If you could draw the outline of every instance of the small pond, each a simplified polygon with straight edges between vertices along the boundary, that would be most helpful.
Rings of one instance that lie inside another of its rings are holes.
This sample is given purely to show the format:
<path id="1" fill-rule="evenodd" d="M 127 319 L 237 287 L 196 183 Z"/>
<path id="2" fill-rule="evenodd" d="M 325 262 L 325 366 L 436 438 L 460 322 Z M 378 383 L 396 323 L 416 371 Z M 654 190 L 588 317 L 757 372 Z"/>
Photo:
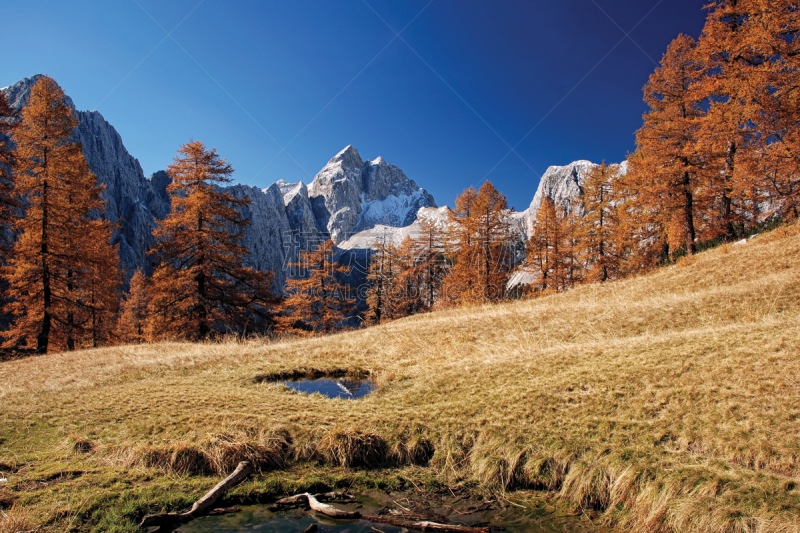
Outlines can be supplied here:
<path id="1" fill-rule="evenodd" d="M 388 509 L 396 509 L 401 506 L 456 524 L 476 526 L 490 526 L 498 530 L 513 533 L 586 533 L 604 531 L 587 521 L 574 516 L 557 516 L 543 508 L 525 508 L 508 505 L 498 505 L 495 501 L 478 498 L 455 498 L 433 495 L 427 497 L 396 493 L 390 495 L 380 492 L 357 495 L 357 501 L 353 503 L 333 503 L 336 507 L 365 514 L 380 515 Z M 377 531 L 388 533 L 404 533 L 410 531 L 403 528 L 360 520 L 337 520 L 309 511 L 298 509 L 272 512 L 265 506 L 243 506 L 240 512 L 224 515 L 203 517 L 180 527 L 179 531 L 185 533 L 229 533 L 248 532 L 301 533 L 310 526 L 317 525 L 319 533 L 373 533 Z"/>
<path id="2" fill-rule="evenodd" d="M 281 382 L 292 390 L 307 394 L 319 393 L 329 398 L 352 399 L 360 398 L 374 391 L 375 387 L 373 382 L 367 379 L 356 379 L 345 377 L 340 378 L 327 378 L 294 380 Z"/>

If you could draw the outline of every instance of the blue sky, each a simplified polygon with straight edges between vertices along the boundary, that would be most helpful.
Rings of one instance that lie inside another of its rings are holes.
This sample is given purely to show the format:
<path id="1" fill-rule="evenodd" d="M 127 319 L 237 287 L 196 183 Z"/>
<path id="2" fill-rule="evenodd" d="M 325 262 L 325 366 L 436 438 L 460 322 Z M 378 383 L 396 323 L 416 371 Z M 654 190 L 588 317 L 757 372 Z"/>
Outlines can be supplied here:
<path id="1" fill-rule="evenodd" d="M 129 152 L 140 161 L 147 175 L 166 167 L 181 144 L 192 138 L 214 147 L 235 166 L 235 181 L 264 188 L 279 179 L 309 182 L 326 161 L 349 143 L 357 148 L 365 160 L 383 156 L 432 193 L 439 205 L 450 204 L 462 189 L 490 179 L 519 211 L 527 207 L 546 168 L 580 159 L 619 161 L 635 148 L 634 135 L 645 109 L 641 89 L 671 40 L 681 32 L 697 37 L 704 23 L 703 0 L 365 0 L 224 1 L 219 0 L 51 1 L 28 0 L 0 4 L 6 50 L 0 69 L 0 87 L 39 72 L 53 76 L 81 109 L 97 109 L 120 133 Z"/>

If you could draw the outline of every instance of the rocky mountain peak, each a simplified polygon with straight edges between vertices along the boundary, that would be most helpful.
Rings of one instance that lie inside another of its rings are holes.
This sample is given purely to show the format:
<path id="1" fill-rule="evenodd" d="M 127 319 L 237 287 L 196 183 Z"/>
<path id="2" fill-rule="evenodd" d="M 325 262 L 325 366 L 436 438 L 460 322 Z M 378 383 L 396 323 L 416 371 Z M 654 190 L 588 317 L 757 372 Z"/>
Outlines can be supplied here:
<path id="1" fill-rule="evenodd" d="M 45 76 L 42 74 L 36 74 L 30 77 L 25 78 L 11 85 L 0 90 L 0 92 L 4 93 L 12 108 L 21 110 L 27 104 L 31 89 L 40 78 Z M 67 95 L 65 99 L 68 106 L 74 110 L 76 109 L 73 100 Z"/>
<path id="2" fill-rule="evenodd" d="M 326 168 L 330 167 L 351 170 L 360 169 L 364 164 L 364 163 L 358 151 L 352 145 L 348 145 L 342 150 L 329 160 L 325 168 L 319 173 L 322 174 Z"/>
<path id="3" fill-rule="evenodd" d="M 436 207 L 433 197 L 408 178 L 399 167 L 387 163 L 380 157 L 372 161 L 364 162 L 353 145 L 348 145 L 328 162 L 314 178 L 308 189 L 315 217 L 320 227 L 326 228 L 334 242 L 338 243 L 347 239 L 350 234 L 382 224 L 392 226 L 404 226 L 412 223 L 421 207 Z"/>
<path id="4" fill-rule="evenodd" d="M 525 230 L 529 236 L 544 198 L 548 198 L 565 210 L 572 210 L 579 209 L 578 200 L 583 193 L 583 182 L 590 171 L 599 165 L 587 160 L 579 160 L 563 166 L 552 166 L 547 169 L 540 180 L 537 190 L 529 208 L 523 212 Z M 627 160 L 618 165 L 609 165 L 618 167 L 618 174 L 623 175 L 627 172 Z"/>

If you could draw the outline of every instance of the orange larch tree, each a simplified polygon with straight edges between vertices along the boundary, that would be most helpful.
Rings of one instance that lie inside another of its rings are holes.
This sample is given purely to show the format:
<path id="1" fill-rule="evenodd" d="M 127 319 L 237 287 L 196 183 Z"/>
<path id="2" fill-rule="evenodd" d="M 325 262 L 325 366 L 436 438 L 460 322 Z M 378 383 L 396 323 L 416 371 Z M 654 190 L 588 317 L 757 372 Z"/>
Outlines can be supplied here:
<path id="1" fill-rule="evenodd" d="M 102 278 L 96 278 L 93 272 L 93 262 L 100 246 L 104 256 L 117 253 L 110 241 L 110 228 L 107 222 L 90 218 L 102 211 L 101 190 L 82 153 L 80 145 L 69 140 L 78 122 L 61 89 L 53 79 L 43 76 L 32 88 L 28 104 L 21 113 L 21 122 L 14 132 L 16 168 L 16 190 L 22 200 L 25 214 L 14 223 L 19 236 L 15 244 L 6 276 L 13 301 L 6 306 L 14 321 L 11 329 L 5 333 L 7 347 L 23 346 L 32 348 L 41 353 L 62 349 L 72 349 L 87 340 L 89 317 L 95 305 L 89 296 L 92 285 L 98 282 L 104 285 L 103 292 L 112 293 L 119 276 L 119 270 L 102 272 Z"/>
<path id="2" fill-rule="evenodd" d="M 280 316 L 276 317 L 278 331 L 295 333 L 303 335 L 324 333 L 328 334 L 342 328 L 344 323 L 352 315 L 356 302 L 351 296 L 349 287 L 341 283 L 338 278 L 348 273 L 349 269 L 335 260 L 335 245 L 331 239 L 322 243 L 313 251 L 300 252 L 300 261 L 289 265 L 300 278 L 287 278 L 285 292 L 286 296 L 281 306 Z"/>
<path id="3" fill-rule="evenodd" d="M 456 200 L 456 209 L 451 215 L 451 229 L 446 253 L 453 263 L 443 289 L 451 304 L 479 304 L 498 301 L 505 297 L 505 288 L 512 266 L 511 248 L 512 238 L 507 199 L 487 180 L 478 191 L 471 187 L 465 190 Z"/>
<path id="4" fill-rule="evenodd" d="M 417 243 L 411 236 L 407 236 L 402 242 L 397 251 L 396 271 L 398 272 L 398 280 L 396 292 L 394 298 L 398 316 L 409 316 L 421 312 L 425 307 L 423 295 L 424 291 L 425 272 L 419 268 Z"/>
<path id="5" fill-rule="evenodd" d="M 79 320 L 82 328 L 86 333 L 84 342 L 86 346 L 95 347 L 116 343 L 116 319 L 119 307 L 122 277 L 117 247 L 108 246 L 112 238 L 111 226 L 106 221 L 93 220 L 86 227 L 88 262 L 85 273 L 86 280 L 81 291 L 82 308 L 79 314 Z"/>
<path id="6" fill-rule="evenodd" d="M 14 152 L 11 145 L 10 140 L 16 122 L 17 114 L 9 105 L 4 93 L 0 93 L 0 249 L 3 253 L 4 260 L 12 243 L 12 228 L 15 217 L 15 210 L 19 207 L 14 190 Z"/>
<path id="7" fill-rule="evenodd" d="M 663 214 L 658 202 L 658 197 L 653 190 L 641 152 L 628 155 L 628 172 L 623 176 L 619 176 L 614 185 L 614 195 L 617 201 L 615 208 L 617 214 L 617 230 L 612 235 L 614 246 L 619 253 L 619 268 L 621 277 L 645 272 L 668 259 L 670 251 L 664 222 L 669 218 Z"/>
<path id="8" fill-rule="evenodd" d="M 619 230 L 614 194 L 614 181 L 618 171 L 617 167 L 606 165 L 604 161 L 600 166 L 593 168 L 587 175 L 582 186 L 583 190 L 581 200 L 584 214 L 576 220 L 579 248 L 578 253 L 585 268 L 584 280 L 588 282 L 602 282 L 619 277 L 619 265 L 620 253 L 616 246 L 615 235 Z"/>
<path id="9" fill-rule="evenodd" d="M 201 141 L 191 141 L 183 145 L 167 170 L 172 181 L 167 188 L 171 199 L 171 212 L 154 231 L 158 243 L 151 253 L 160 261 L 151 278 L 148 331 L 149 338 L 172 338 L 203 339 L 232 330 L 242 334 L 270 319 L 270 308 L 278 301 L 270 292 L 273 275 L 243 266 L 247 250 L 241 243 L 243 230 L 249 222 L 239 210 L 247 205 L 247 199 L 238 199 L 217 186 L 231 181 L 232 167 L 212 149 L 207 149 Z"/>
<path id="10" fill-rule="evenodd" d="M 475 220 L 474 251 L 473 264 L 476 268 L 473 272 L 478 290 L 473 298 L 480 303 L 498 302 L 505 296 L 505 290 L 512 266 L 511 247 L 512 239 L 507 198 L 495 188 L 491 182 L 486 181 L 479 190 L 473 208 L 472 215 Z"/>
<path id="11" fill-rule="evenodd" d="M 533 291 L 540 293 L 547 293 L 563 290 L 566 284 L 568 265 L 567 255 L 564 250 L 566 241 L 564 228 L 566 216 L 562 207 L 556 206 L 550 198 L 545 197 L 542 202 L 530 235 L 527 247 L 526 270 L 534 277 L 530 286 Z"/>
<path id="12" fill-rule="evenodd" d="M 13 242 L 13 228 L 15 217 L 15 212 L 19 207 L 14 190 L 14 162 L 13 151 L 10 141 L 17 114 L 9 105 L 4 93 L 0 93 L 0 269 L 4 268 L 7 264 Z M 0 273 L 0 321 L 4 319 L 2 315 L 2 308 L 4 304 L 8 287 L 5 281 Z"/>
<path id="13" fill-rule="evenodd" d="M 708 192 L 708 181 L 706 159 L 698 146 L 699 122 L 704 113 L 699 101 L 696 86 L 704 74 L 704 68 L 695 51 L 695 41 L 690 37 L 682 35 L 672 41 L 662 59 L 661 63 L 644 87 L 644 98 L 650 109 L 644 116 L 644 124 L 637 134 L 637 142 L 643 165 L 647 170 L 642 174 L 648 182 L 647 195 L 642 198 L 654 201 L 653 207 L 657 207 L 669 220 L 665 225 L 670 237 L 670 245 L 676 248 L 683 244 L 689 254 L 695 253 L 702 211 L 706 206 L 703 195 Z"/>
<path id="14" fill-rule="evenodd" d="M 723 177 L 733 199 L 746 205 L 744 221 L 752 223 L 769 216 L 796 217 L 800 208 L 800 134 L 796 125 L 800 119 L 800 100 L 796 89 L 800 83 L 800 13 L 796 2 L 785 0 L 713 0 L 706 6 L 709 13 L 699 44 L 709 63 L 708 84 L 713 97 L 708 116 L 713 120 L 705 137 L 712 141 L 725 134 L 733 140 L 726 152 Z M 768 204 L 767 211 L 762 213 L 759 208 Z"/>
<path id="15" fill-rule="evenodd" d="M 701 121 L 700 144 L 703 151 L 709 159 L 708 165 L 717 171 L 710 174 L 719 232 L 727 241 L 735 237 L 736 227 L 754 219 L 757 215 L 754 208 L 760 203 L 763 192 L 757 190 L 756 183 L 741 163 L 759 155 L 755 152 L 758 135 L 754 128 L 759 112 L 754 103 L 760 99 L 750 77 L 757 74 L 758 66 L 764 60 L 753 56 L 752 51 L 745 41 L 747 32 L 740 31 L 743 24 L 757 8 L 751 0 L 720 0 L 706 6 L 710 11 L 697 47 L 697 53 L 704 59 L 705 75 L 697 86 L 700 97 L 709 109 Z"/>
<path id="16" fill-rule="evenodd" d="M 391 242 L 387 242 L 387 238 L 384 234 L 371 258 L 367 278 L 370 287 L 367 294 L 367 300 L 368 310 L 366 315 L 368 323 L 375 324 L 381 324 L 400 317 L 403 297 L 401 293 L 400 280 L 402 273 L 402 269 L 397 249 Z"/>
<path id="17" fill-rule="evenodd" d="M 450 265 L 444 279 L 439 304 L 444 306 L 457 305 L 468 302 L 476 289 L 475 280 L 471 268 L 471 262 L 476 252 L 474 207 L 478 193 L 471 185 L 461 193 L 455 200 L 455 209 L 449 213 L 450 222 L 445 241 L 445 254 Z"/>
<path id="18" fill-rule="evenodd" d="M 445 275 L 444 260 L 444 245 L 442 228 L 437 225 L 435 221 L 427 218 L 418 219 L 419 231 L 414 237 L 413 252 L 413 269 L 419 285 L 419 295 L 422 307 L 426 309 L 432 308 L 436 302 Z"/>
<path id="19" fill-rule="evenodd" d="M 148 287 L 149 281 L 143 274 L 141 269 L 137 269 L 131 279 L 129 289 L 121 304 L 119 318 L 117 324 L 117 336 L 120 342 L 126 344 L 132 344 L 146 342 L 148 311 Z"/>

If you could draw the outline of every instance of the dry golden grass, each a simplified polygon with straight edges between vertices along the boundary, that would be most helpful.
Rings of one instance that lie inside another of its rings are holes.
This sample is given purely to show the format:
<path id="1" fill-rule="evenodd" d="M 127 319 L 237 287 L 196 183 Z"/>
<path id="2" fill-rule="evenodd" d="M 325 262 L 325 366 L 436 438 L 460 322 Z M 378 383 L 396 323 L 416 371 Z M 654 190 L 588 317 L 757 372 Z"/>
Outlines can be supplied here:
<path id="1" fill-rule="evenodd" d="M 241 458 L 251 458 L 265 471 L 304 461 L 317 461 L 328 468 L 423 464 L 447 482 L 472 480 L 499 490 L 531 488 L 548 490 L 579 508 L 592 509 L 627 531 L 798 532 L 800 525 L 800 239 L 794 226 L 760 236 L 744 245 L 721 247 L 647 276 L 603 285 L 584 286 L 565 294 L 495 306 L 452 310 L 406 318 L 387 325 L 323 338 L 198 344 L 171 343 L 92 350 L 0 363 L 0 469 L 55 460 L 133 471 L 158 471 L 169 475 L 224 474 Z M 258 381 L 258 376 L 311 370 L 367 370 L 380 386 L 377 392 L 356 402 L 296 394 L 277 384 Z"/>

